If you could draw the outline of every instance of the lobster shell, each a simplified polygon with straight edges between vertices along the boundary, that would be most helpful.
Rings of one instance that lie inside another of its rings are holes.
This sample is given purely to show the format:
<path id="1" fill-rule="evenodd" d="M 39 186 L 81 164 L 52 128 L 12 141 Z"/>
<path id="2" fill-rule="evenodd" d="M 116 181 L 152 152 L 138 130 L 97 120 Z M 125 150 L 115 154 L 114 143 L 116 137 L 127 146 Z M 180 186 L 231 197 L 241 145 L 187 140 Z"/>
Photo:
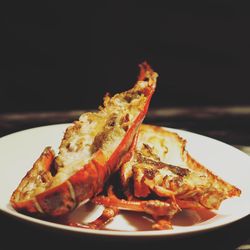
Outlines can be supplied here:
<path id="1" fill-rule="evenodd" d="M 117 148 L 112 153 L 108 159 L 102 149 L 98 149 L 92 156 L 88 163 L 83 166 L 65 181 L 58 185 L 33 196 L 29 199 L 21 200 L 20 195 L 24 186 L 30 181 L 30 177 L 35 174 L 37 168 L 42 168 L 38 174 L 42 171 L 44 173 L 49 173 L 54 166 L 55 155 L 53 151 L 50 147 L 47 147 L 35 163 L 32 169 L 28 172 L 12 195 L 10 201 L 13 208 L 20 212 L 33 215 L 34 216 L 42 216 L 46 215 L 54 217 L 63 215 L 71 211 L 81 203 L 92 198 L 100 192 L 101 192 L 105 183 L 111 174 L 117 170 L 121 164 L 130 159 L 132 154 L 131 151 L 135 145 L 136 135 L 141 124 L 147 112 L 150 101 L 155 89 L 156 83 L 154 82 L 143 89 L 143 93 L 146 97 L 145 104 L 121 140 Z M 140 81 L 148 80 L 148 74 L 153 75 L 154 81 L 158 75 L 145 63 L 140 65 L 141 70 L 138 79 Z"/>

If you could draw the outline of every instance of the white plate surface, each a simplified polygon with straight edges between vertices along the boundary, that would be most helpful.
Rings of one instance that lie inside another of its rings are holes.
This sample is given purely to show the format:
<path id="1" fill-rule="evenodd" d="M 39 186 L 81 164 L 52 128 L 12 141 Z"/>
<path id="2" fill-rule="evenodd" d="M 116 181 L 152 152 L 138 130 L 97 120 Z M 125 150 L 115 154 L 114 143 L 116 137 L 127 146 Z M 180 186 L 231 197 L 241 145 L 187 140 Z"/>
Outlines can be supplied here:
<path id="1" fill-rule="evenodd" d="M 187 140 L 187 149 L 194 158 L 218 175 L 224 179 L 242 190 L 242 195 L 238 198 L 234 198 L 224 201 L 220 209 L 216 211 L 216 215 L 202 222 L 199 221 L 200 217 L 196 214 L 191 212 L 185 212 L 177 216 L 174 220 L 174 226 L 173 230 L 154 231 L 150 230 L 151 221 L 139 214 L 128 212 L 119 214 L 107 227 L 105 230 L 95 230 L 72 227 L 61 224 L 38 219 L 18 213 L 9 205 L 9 199 L 13 191 L 17 186 L 20 181 L 46 146 L 51 146 L 56 150 L 64 133 L 65 129 L 69 124 L 55 125 L 40 127 L 19 132 L 0 138 L 0 206 L 1 210 L 17 218 L 33 223 L 49 227 L 52 229 L 65 230 L 72 233 L 95 234 L 109 236 L 128 236 L 135 237 L 139 236 L 152 237 L 171 237 L 206 231 L 222 226 L 240 219 L 246 216 L 250 213 L 250 157 L 233 147 L 219 141 L 200 135 L 185 131 L 175 129 L 171 129 Z M 86 222 L 93 220 L 101 213 L 103 207 L 99 206 L 83 205 L 74 212 L 71 216 L 73 220 L 79 220 Z"/>

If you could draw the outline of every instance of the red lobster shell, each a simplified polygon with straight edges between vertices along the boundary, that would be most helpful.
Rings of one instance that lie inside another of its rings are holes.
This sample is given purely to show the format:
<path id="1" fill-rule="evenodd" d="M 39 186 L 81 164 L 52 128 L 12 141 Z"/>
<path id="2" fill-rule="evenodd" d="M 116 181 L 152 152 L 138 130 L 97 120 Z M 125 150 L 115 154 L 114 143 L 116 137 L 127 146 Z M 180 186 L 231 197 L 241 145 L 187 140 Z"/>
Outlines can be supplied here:
<path id="1" fill-rule="evenodd" d="M 90 199 L 102 191 L 104 185 L 110 175 L 118 169 L 121 164 L 130 159 L 131 155 L 132 146 L 139 128 L 147 112 L 151 98 L 155 90 L 157 74 L 150 68 L 148 64 L 144 63 L 140 66 L 141 69 L 138 81 L 132 89 L 124 93 L 118 94 L 111 98 L 107 97 L 104 100 L 104 106 L 98 113 L 90 113 L 98 116 L 102 115 L 112 102 L 111 112 L 121 109 L 120 104 L 114 104 L 119 98 L 128 99 L 126 105 L 134 109 L 136 114 L 131 121 L 126 120 L 127 124 L 125 127 L 122 121 L 121 125 L 125 131 L 123 134 L 118 136 L 119 142 L 117 147 L 109 153 L 103 149 L 101 144 L 96 143 L 94 151 L 89 158 L 88 162 L 77 168 L 77 172 L 74 172 L 61 182 L 55 184 L 55 177 L 57 176 L 58 166 L 54 163 L 57 159 L 52 149 L 48 146 L 35 163 L 32 168 L 21 181 L 18 187 L 12 194 L 10 201 L 14 209 L 20 212 L 31 214 L 35 216 L 48 215 L 53 217 L 65 214 L 72 210 L 82 202 Z M 60 147 L 64 147 L 66 142 L 70 138 L 72 130 L 75 130 L 77 126 L 82 125 L 78 120 L 74 125 L 67 129 L 65 133 L 64 138 Z M 141 98 L 140 103 L 130 106 L 136 98 Z M 99 130 L 99 137 L 106 139 Z M 109 130 L 110 135 L 116 132 Z M 93 141 L 97 140 L 98 135 L 96 135 Z M 68 149 L 70 145 L 67 145 L 64 150 Z M 131 115 L 129 109 L 127 114 Z"/>

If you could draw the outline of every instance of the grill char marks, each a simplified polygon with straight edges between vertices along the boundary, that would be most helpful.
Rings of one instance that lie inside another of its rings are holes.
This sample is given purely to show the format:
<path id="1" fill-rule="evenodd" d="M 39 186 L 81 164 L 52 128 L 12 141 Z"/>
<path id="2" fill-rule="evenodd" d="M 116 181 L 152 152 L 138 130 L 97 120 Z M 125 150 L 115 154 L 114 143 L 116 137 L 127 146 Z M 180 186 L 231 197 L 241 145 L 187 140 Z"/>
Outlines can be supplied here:
<path id="1" fill-rule="evenodd" d="M 152 180 L 153 180 L 156 174 L 157 173 L 159 172 L 155 169 L 144 169 L 144 171 L 143 171 L 145 176 L 149 179 Z"/>
<path id="2" fill-rule="evenodd" d="M 190 172 L 190 170 L 188 169 L 177 166 L 172 165 L 150 159 L 143 156 L 139 153 L 137 153 L 136 158 L 137 156 L 137 161 L 140 163 L 142 163 L 155 166 L 158 169 L 166 168 L 170 171 L 176 175 L 183 177 L 188 175 Z"/>

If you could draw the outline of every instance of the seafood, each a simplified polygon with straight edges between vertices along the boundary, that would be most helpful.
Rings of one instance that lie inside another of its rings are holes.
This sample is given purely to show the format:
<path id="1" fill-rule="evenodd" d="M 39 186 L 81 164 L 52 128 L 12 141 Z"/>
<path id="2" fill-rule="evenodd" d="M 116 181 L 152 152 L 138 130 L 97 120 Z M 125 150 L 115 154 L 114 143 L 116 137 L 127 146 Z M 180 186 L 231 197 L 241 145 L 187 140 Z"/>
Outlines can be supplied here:
<path id="1" fill-rule="evenodd" d="M 218 177 L 194 159 L 191 156 L 185 149 L 186 141 L 177 134 L 156 126 L 146 125 L 141 125 L 139 132 L 138 140 L 132 158 L 128 161 L 120 168 L 119 175 L 120 180 L 118 184 L 121 186 L 117 188 L 117 181 L 109 184 L 106 194 L 99 195 L 93 199 L 94 203 L 103 205 L 107 208 L 144 212 L 151 215 L 155 221 L 153 225 L 153 229 L 172 229 L 171 218 L 177 213 L 183 209 L 192 209 L 196 210 L 203 209 L 218 209 L 222 201 L 233 196 L 239 196 L 242 191 Z M 110 213 L 110 217 L 106 216 L 107 220 L 102 219 L 103 225 L 96 225 L 94 221 L 91 223 L 92 229 L 94 226 L 100 227 L 111 220 L 111 215 L 115 216 L 118 212 L 117 210 L 114 214 Z M 123 190 L 123 192 L 115 193 L 114 190 Z"/>
<path id="2" fill-rule="evenodd" d="M 105 96 L 103 105 L 98 112 L 93 112 L 85 113 L 66 130 L 59 149 L 57 156 L 51 147 L 46 147 L 31 169 L 21 181 L 17 188 L 13 193 L 10 199 L 11 204 L 17 211 L 35 216 L 49 216 L 54 217 L 66 214 L 71 211 L 81 203 L 92 198 L 102 191 L 105 183 L 110 177 L 115 172 L 127 161 L 132 157 L 131 145 L 134 145 L 135 138 L 140 125 L 146 115 L 151 98 L 155 90 L 156 85 L 157 73 L 153 71 L 147 63 L 140 64 L 140 72 L 138 80 L 133 88 L 125 92 L 117 94 L 112 97 L 108 95 Z"/>
<path id="3" fill-rule="evenodd" d="M 112 97 L 105 95 L 103 105 L 98 112 L 89 112 L 81 115 L 79 119 L 67 128 L 60 145 L 58 154 L 50 147 L 46 147 L 31 169 L 22 180 L 10 198 L 10 203 L 17 211 L 38 217 L 48 217 L 55 218 L 67 214 L 86 201 L 105 206 L 102 215 L 92 222 L 85 224 L 67 221 L 69 225 L 79 227 L 95 229 L 101 229 L 108 223 L 122 210 L 134 211 L 148 214 L 154 221 L 152 228 L 157 230 L 172 229 L 172 217 L 184 209 L 189 209 L 202 212 L 218 209 L 224 200 L 231 197 L 240 196 L 241 190 L 220 178 L 194 159 L 186 149 L 186 141 L 177 134 L 160 127 L 142 124 L 148 109 L 150 101 L 156 87 L 157 73 L 153 71 L 147 63 L 142 63 L 140 67 L 140 72 L 138 80 L 133 88 L 125 92 L 117 94 Z"/>

